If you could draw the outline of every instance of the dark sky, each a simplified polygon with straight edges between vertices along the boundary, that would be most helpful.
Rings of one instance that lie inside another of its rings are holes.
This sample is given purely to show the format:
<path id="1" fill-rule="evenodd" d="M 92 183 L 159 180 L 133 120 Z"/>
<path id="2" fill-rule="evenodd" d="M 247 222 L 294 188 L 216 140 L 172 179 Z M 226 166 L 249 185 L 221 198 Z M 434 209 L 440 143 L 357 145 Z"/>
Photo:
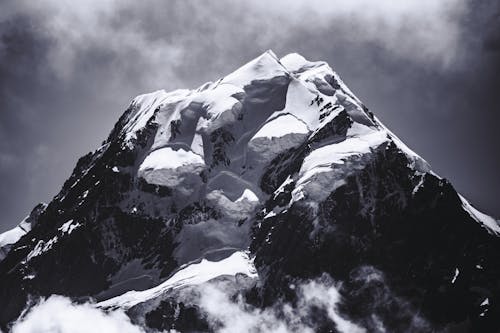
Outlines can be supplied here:
<path id="1" fill-rule="evenodd" d="M 452 181 L 456 188 L 478 208 L 491 215 L 500 217 L 500 149 L 500 7 L 497 0 L 474 1 L 460 0 L 364 0 L 300 1 L 286 0 L 264 1 L 222 0 L 216 1 L 178 0 L 116 1 L 0 0 L 0 232 L 15 225 L 40 201 L 50 201 L 70 174 L 79 156 L 97 148 L 135 95 L 159 89 L 192 88 L 226 74 L 267 49 L 272 49 L 280 56 L 297 51 L 310 60 L 325 60 L 337 71 L 348 85 L 387 126 L 431 164 L 436 172 Z"/>

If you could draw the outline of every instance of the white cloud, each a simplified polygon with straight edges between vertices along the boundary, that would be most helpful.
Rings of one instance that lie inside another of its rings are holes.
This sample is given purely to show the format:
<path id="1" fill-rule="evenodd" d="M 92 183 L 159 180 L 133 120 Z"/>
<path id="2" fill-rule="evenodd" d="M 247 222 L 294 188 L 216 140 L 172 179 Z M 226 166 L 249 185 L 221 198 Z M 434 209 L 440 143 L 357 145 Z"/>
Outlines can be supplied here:
<path id="1" fill-rule="evenodd" d="M 90 332 L 101 333 L 144 333 L 143 329 L 132 324 L 130 320 L 124 312 L 120 311 L 114 311 L 106 313 L 96 308 L 89 304 L 74 304 L 67 298 L 60 296 L 52 296 L 30 309 L 26 315 L 15 323 L 12 329 L 12 333 L 86 333 Z"/>
<path id="2" fill-rule="evenodd" d="M 223 285 L 211 284 L 201 288 L 201 297 L 199 301 L 201 309 L 207 313 L 209 321 L 217 333 L 248 332 L 293 333 L 315 333 L 315 325 L 320 324 L 313 316 L 313 309 L 321 309 L 335 325 L 337 330 L 342 333 L 361 333 L 367 331 L 363 328 L 345 318 L 339 313 L 337 308 L 341 301 L 340 293 L 332 280 L 325 276 L 320 279 L 310 281 L 296 287 L 298 294 L 298 301 L 296 305 L 278 303 L 271 307 L 264 309 L 259 309 L 247 304 L 240 294 L 234 301 L 232 296 Z"/>

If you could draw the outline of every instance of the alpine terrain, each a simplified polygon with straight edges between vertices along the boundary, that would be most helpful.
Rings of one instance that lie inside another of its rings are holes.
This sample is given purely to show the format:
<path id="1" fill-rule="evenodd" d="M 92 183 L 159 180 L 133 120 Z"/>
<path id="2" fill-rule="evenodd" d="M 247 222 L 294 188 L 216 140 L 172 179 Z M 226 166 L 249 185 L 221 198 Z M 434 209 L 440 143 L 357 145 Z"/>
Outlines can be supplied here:
<path id="1" fill-rule="evenodd" d="M 294 53 L 280 59 L 270 50 L 228 75 L 193 90 L 158 91 L 135 97 L 99 149 L 82 157 L 60 191 L 49 204 L 40 204 L 15 228 L 0 235 L 0 328 L 7 332 L 52 295 L 66 296 L 75 304 L 86 304 L 105 313 L 124 312 L 141 331 L 216 332 L 491 332 L 500 331 L 500 222 L 476 210 L 446 179 L 434 173 L 427 162 L 407 147 L 355 96 L 326 62 L 311 62 Z"/>

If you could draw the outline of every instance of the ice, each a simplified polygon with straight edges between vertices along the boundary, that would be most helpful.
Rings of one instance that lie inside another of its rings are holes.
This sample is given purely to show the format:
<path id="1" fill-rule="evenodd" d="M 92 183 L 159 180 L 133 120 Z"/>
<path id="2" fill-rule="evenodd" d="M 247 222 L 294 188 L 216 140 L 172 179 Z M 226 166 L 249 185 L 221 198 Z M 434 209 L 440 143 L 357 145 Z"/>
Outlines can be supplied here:
<path id="1" fill-rule="evenodd" d="M 244 274 L 252 278 L 259 278 L 253 264 L 253 259 L 250 259 L 246 252 L 239 251 L 222 260 L 218 261 L 209 261 L 203 258 L 201 262 L 189 264 L 184 266 L 167 280 L 154 288 L 142 291 L 130 291 L 122 295 L 98 303 L 99 307 L 107 308 L 112 307 L 119 307 L 123 309 L 128 309 L 135 305 L 159 296 L 169 290 L 181 288 L 186 286 L 202 284 L 220 276 L 234 276 L 237 274 Z"/>

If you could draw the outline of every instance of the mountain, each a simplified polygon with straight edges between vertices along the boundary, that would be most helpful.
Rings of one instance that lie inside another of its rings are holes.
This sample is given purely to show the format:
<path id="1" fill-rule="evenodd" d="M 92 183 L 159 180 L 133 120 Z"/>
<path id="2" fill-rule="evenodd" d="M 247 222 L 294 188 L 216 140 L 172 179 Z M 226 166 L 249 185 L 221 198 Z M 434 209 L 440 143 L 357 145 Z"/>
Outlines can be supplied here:
<path id="1" fill-rule="evenodd" d="M 399 140 L 346 86 L 326 62 L 311 62 L 294 53 L 280 59 L 270 50 L 228 75 L 193 90 L 158 91 L 135 97 L 99 149 L 82 157 L 60 191 L 48 205 L 39 205 L 17 228 L 0 235 L 0 324 L 7 330 L 21 314 L 21 321 L 41 296 L 62 295 L 107 312 L 124 311 L 136 325 L 147 331 L 175 329 L 182 332 L 215 331 L 264 331 L 359 332 L 500 331 L 500 222 L 476 210 L 447 180 L 434 173 L 428 163 Z"/>

